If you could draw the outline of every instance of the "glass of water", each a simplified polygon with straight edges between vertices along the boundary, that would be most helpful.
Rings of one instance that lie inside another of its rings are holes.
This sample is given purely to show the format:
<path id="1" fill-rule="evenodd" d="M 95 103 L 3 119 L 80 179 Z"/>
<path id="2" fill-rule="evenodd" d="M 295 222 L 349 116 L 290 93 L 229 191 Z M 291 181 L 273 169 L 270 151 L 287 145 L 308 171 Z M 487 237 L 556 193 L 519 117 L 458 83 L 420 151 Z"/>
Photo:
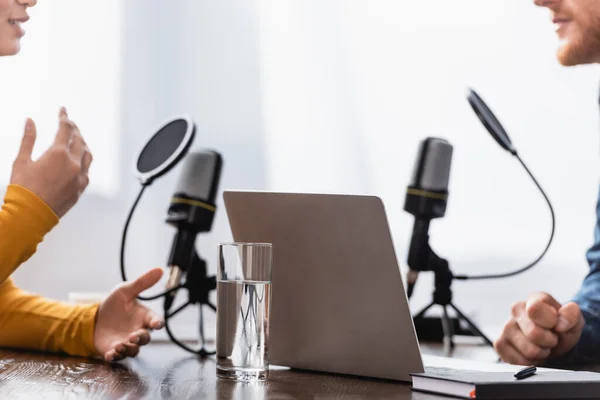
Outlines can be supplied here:
<path id="1" fill-rule="evenodd" d="M 249 381 L 263 380 L 267 378 L 269 366 L 268 359 L 269 317 L 271 294 L 272 245 L 268 243 L 225 243 L 219 245 L 217 275 L 217 374 L 219 378 Z"/>

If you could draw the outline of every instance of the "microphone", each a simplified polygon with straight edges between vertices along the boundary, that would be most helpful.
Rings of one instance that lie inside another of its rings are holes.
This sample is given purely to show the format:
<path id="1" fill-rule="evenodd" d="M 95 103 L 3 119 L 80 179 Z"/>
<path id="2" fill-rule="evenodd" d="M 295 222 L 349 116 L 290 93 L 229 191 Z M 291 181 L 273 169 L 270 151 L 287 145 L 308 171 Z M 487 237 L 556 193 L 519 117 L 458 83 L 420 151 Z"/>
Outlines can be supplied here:
<path id="1" fill-rule="evenodd" d="M 127 281 L 125 262 L 125 254 L 127 233 L 135 211 L 146 189 L 158 178 L 164 175 L 185 159 L 183 169 L 168 210 L 166 222 L 177 228 L 168 262 L 170 273 L 166 291 L 149 296 L 138 295 L 136 299 L 148 301 L 165 297 L 164 306 L 165 328 L 168 336 L 180 348 L 202 357 L 215 354 L 206 350 L 204 346 L 206 342 L 204 338 L 203 307 L 207 306 L 216 312 L 216 308 L 209 300 L 210 292 L 216 289 L 216 278 L 207 276 L 206 262 L 200 258 L 195 249 L 195 240 L 198 233 L 210 231 L 216 210 L 215 200 L 218 188 L 222 166 L 221 155 L 213 151 L 195 152 L 186 157 L 195 137 L 196 127 L 190 116 L 182 115 L 167 119 L 151 137 L 142 149 L 135 160 L 134 171 L 141 184 L 139 192 L 127 216 L 122 233 L 120 255 L 120 268 L 122 280 Z M 170 329 L 169 320 L 188 306 L 199 304 L 200 318 L 199 328 L 201 348 L 196 350 L 179 341 Z M 169 311 L 174 301 L 177 291 L 182 288 L 187 289 L 189 296 L 187 302 L 171 312 Z M 185 274 L 185 283 L 180 283 Z"/>
<path id="2" fill-rule="evenodd" d="M 420 271 L 426 271 L 431 269 L 433 253 L 429 245 L 429 237 L 428 233 L 430 221 L 436 218 L 442 218 L 445 214 L 448 197 L 448 189 L 453 149 L 452 145 L 444 139 L 432 137 L 428 137 L 421 142 L 418 151 L 411 180 L 407 188 L 404 209 L 415 217 L 408 256 L 407 295 L 411 296 Z"/>
<path id="3" fill-rule="evenodd" d="M 408 257 L 407 295 L 410 299 L 420 271 L 434 271 L 434 288 L 432 302 L 413 317 L 416 332 L 420 339 L 438 340 L 443 339 L 446 356 L 454 346 L 453 337 L 456 333 L 480 336 L 488 345 L 493 346 L 491 341 L 457 306 L 453 304 L 451 286 L 454 276 L 447 260 L 437 255 L 430 246 L 428 230 L 431 220 L 445 216 L 448 198 L 448 190 L 453 150 L 453 146 L 445 139 L 429 137 L 421 142 L 412 177 L 407 189 L 404 210 L 415 216 Z M 440 318 L 426 318 L 425 313 L 434 305 L 442 305 L 443 312 Z M 460 328 L 460 320 L 471 328 L 466 332 Z M 449 317 L 448 308 L 454 309 L 457 316 L 453 318 Z"/>
<path id="4" fill-rule="evenodd" d="M 177 229 L 173 242 L 167 265 L 170 269 L 169 276 L 166 286 L 167 292 L 164 303 L 164 308 L 167 312 L 172 306 L 178 289 L 181 285 L 181 280 L 198 257 L 195 248 L 195 240 L 198 233 L 211 231 L 216 208 L 215 201 L 217 195 L 222 166 L 222 158 L 218 152 L 205 150 L 191 153 L 185 158 L 180 177 L 171 200 L 167 215 L 166 222 Z"/>

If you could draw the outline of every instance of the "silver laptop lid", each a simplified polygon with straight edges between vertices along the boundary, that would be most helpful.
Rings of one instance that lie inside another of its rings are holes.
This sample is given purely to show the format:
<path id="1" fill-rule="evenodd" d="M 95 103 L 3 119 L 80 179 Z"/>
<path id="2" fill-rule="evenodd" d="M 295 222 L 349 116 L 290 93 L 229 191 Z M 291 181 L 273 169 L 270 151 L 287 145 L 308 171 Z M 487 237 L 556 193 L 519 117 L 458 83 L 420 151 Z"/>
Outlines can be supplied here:
<path id="1" fill-rule="evenodd" d="M 277 193 L 225 191 L 224 200 L 234 240 L 240 242 L 268 242 L 273 244 L 272 303 L 270 326 L 269 358 L 272 364 L 303 369 L 406 381 L 411 381 L 409 374 L 423 371 L 423 364 L 383 204 L 379 198 L 369 196 Z"/>

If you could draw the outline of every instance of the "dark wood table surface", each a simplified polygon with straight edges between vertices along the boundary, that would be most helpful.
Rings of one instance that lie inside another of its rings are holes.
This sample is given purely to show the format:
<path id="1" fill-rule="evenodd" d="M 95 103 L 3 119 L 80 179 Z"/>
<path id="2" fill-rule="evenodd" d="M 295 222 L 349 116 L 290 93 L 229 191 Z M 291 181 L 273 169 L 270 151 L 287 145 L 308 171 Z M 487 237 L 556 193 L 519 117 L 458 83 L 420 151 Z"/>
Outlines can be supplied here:
<path id="1" fill-rule="evenodd" d="M 271 370 L 268 381 L 260 383 L 242 383 L 218 380 L 215 375 L 215 359 L 199 360 L 169 343 L 159 343 L 146 346 L 137 358 L 120 363 L 110 364 L 95 360 L 7 350 L 0 350 L 0 399 L 53 399 L 90 398 L 113 399 L 198 399 L 259 399 L 263 398 L 280 399 L 378 398 L 432 400 L 445 398 L 436 396 L 412 392 L 408 384 L 372 379 L 281 369 Z M 465 358 L 475 354 L 479 360 L 493 359 L 493 350 L 477 345 L 458 346 L 457 356 Z M 423 346 L 423 353 L 440 354 L 439 346 Z"/>

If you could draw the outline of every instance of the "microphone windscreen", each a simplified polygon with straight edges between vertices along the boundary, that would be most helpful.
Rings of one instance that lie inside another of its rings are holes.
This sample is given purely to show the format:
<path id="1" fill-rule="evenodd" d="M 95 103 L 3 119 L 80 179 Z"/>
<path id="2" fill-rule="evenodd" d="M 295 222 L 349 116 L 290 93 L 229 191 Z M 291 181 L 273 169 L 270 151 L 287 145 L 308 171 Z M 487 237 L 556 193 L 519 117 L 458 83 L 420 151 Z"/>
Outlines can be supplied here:
<path id="1" fill-rule="evenodd" d="M 222 160 L 220 155 L 212 151 L 198 151 L 194 152 L 190 152 L 184 160 L 180 176 L 175 189 L 175 193 L 182 194 L 213 204 L 217 194 L 218 184 L 220 177 Z"/>
<path id="2" fill-rule="evenodd" d="M 416 159 L 410 184 L 411 187 L 429 191 L 436 191 L 447 192 L 449 183 L 450 170 L 453 150 L 452 146 L 448 141 L 438 138 L 427 138 L 420 143 L 418 154 Z"/>

